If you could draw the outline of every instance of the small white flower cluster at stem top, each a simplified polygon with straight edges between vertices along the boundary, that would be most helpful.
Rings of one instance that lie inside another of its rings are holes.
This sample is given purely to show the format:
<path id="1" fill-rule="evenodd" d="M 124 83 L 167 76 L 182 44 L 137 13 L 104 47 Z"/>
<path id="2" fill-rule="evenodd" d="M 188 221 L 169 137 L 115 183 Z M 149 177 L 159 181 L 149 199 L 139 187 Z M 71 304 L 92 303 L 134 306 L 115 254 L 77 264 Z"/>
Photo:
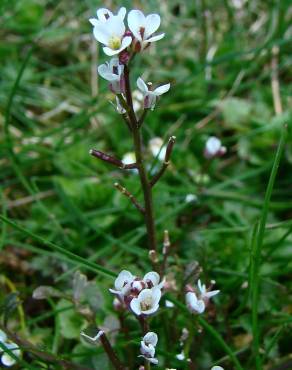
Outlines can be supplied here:
<path id="1" fill-rule="evenodd" d="M 20 350 L 18 345 L 8 340 L 6 333 L 4 331 L 0 330 L 0 342 L 17 357 L 21 357 L 21 350 Z M 12 357 L 9 353 L 5 352 L 3 348 L 1 346 L 0 349 L 0 354 L 1 358 L 0 363 L 0 368 L 1 366 L 1 362 L 3 366 L 9 367 L 14 365 L 17 363 L 16 359 Z"/>
<path id="2" fill-rule="evenodd" d="M 116 109 L 119 114 L 126 114 L 126 110 L 121 102 L 120 98 L 125 99 L 124 95 L 125 91 L 124 68 L 134 54 L 142 51 L 148 47 L 151 43 L 159 40 L 164 37 L 164 33 L 154 36 L 153 35 L 159 28 L 161 21 L 159 14 L 151 14 L 146 16 L 139 10 L 131 10 L 128 14 L 127 20 L 128 22 L 128 28 L 127 30 L 124 22 L 126 15 L 126 10 L 123 6 L 116 15 L 106 8 L 97 9 L 97 18 L 88 19 L 93 26 L 93 34 L 96 40 L 104 45 L 103 50 L 106 55 L 114 57 L 110 61 L 103 64 L 98 67 L 98 72 L 100 76 L 109 82 L 109 88 L 114 94 L 121 95 L 120 97 L 116 96 Z M 143 96 L 144 104 L 144 109 L 149 109 L 153 110 L 159 97 L 170 89 L 170 83 L 152 89 L 152 83 L 145 83 L 140 76 L 137 80 L 137 86 Z"/>
<path id="3" fill-rule="evenodd" d="M 121 307 L 125 307 L 132 311 L 136 316 L 148 316 L 153 314 L 159 309 L 159 302 L 162 294 L 161 291 L 164 285 L 164 281 L 160 281 L 160 277 L 158 273 L 153 271 L 148 273 L 142 278 L 136 277 L 126 270 L 122 270 L 119 274 L 114 283 L 114 289 L 109 289 L 111 293 L 115 294 Z M 114 302 L 117 307 L 118 305 Z"/>
<path id="4" fill-rule="evenodd" d="M 198 280 L 198 288 L 196 289 L 189 285 L 187 285 L 186 290 L 187 292 L 185 298 L 187 307 L 191 313 L 193 313 L 200 314 L 204 312 L 209 303 L 210 298 L 215 296 L 216 295 L 221 291 L 217 290 L 212 291 L 209 287 L 209 289 L 207 289 L 205 284 L 202 284 L 200 280 Z"/>
<path id="5" fill-rule="evenodd" d="M 148 332 L 143 338 L 141 342 L 140 353 L 142 354 L 137 357 L 142 357 L 151 363 L 156 365 L 158 364 L 158 360 L 155 356 L 155 348 L 157 344 L 158 340 L 158 337 L 156 333 L 152 332 Z"/>

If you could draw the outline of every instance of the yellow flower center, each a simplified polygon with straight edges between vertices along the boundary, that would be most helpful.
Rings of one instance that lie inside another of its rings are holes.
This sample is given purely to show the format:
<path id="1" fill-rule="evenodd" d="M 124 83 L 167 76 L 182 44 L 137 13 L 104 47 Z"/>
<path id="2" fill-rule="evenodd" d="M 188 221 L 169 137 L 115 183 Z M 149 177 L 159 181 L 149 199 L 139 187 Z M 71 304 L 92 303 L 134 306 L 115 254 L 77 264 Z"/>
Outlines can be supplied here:
<path id="1" fill-rule="evenodd" d="M 108 45 L 111 49 L 116 50 L 120 48 L 121 46 L 121 40 L 120 38 L 116 36 L 112 36 L 109 41 Z"/>
<path id="2" fill-rule="evenodd" d="M 146 311 L 152 308 L 152 301 L 151 297 L 147 297 L 144 301 L 140 302 L 141 311 Z"/>

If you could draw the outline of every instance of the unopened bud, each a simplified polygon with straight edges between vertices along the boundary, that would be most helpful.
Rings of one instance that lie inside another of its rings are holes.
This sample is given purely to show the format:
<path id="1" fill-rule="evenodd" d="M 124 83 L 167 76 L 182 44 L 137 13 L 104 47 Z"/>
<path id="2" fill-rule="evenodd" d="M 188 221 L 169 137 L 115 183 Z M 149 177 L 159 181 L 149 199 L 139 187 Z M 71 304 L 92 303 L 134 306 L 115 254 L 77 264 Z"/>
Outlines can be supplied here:
<path id="1" fill-rule="evenodd" d="M 119 55 L 119 62 L 122 64 L 127 64 L 130 58 L 129 53 L 125 50 L 123 50 Z"/>
<path id="2" fill-rule="evenodd" d="M 168 230 L 165 230 L 164 233 L 163 249 L 163 253 L 164 255 L 167 254 L 170 246 L 170 243 Z"/>
<path id="3" fill-rule="evenodd" d="M 124 305 L 119 299 L 115 297 L 113 301 L 113 306 L 116 311 L 123 311 L 124 309 Z"/>
<path id="4" fill-rule="evenodd" d="M 154 250 L 150 250 L 149 253 L 149 257 L 151 261 L 155 264 L 158 263 L 158 259 L 157 252 Z"/>

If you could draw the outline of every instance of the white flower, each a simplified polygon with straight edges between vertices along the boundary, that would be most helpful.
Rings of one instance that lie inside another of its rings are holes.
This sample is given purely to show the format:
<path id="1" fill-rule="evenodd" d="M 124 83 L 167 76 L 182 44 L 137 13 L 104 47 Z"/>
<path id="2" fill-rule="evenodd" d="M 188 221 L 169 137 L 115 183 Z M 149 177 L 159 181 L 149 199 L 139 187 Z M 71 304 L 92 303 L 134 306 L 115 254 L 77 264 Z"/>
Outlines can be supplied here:
<path id="1" fill-rule="evenodd" d="M 181 353 L 176 355 L 176 358 L 180 361 L 186 360 L 185 359 L 185 355 L 182 351 Z"/>
<path id="2" fill-rule="evenodd" d="M 164 280 L 163 279 L 160 283 L 160 277 L 158 273 L 154 271 L 150 271 L 152 272 L 148 272 L 143 278 L 143 281 L 146 283 L 149 288 L 158 287 L 156 288 L 162 289 L 164 284 Z"/>
<path id="3" fill-rule="evenodd" d="M 155 107 L 156 102 L 159 96 L 167 92 L 170 88 L 170 83 L 158 87 L 154 90 L 149 90 L 148 86 L 147 85 L 140 76 L 137 81 L 137 85 L 139 89 L 142 93 L 144 97 L 144 108 L 150 108 L 152 111 Z"/>
<path id="4" fill-rule="evenodd" d="M 119 94 L 123 92 L 124 90 L 124 80 L 123 76 L 124 66 L 119 63 L 119 59 L 117 58 L 112 58 L 110 61 L 103 64 L 98 67 L 98 72 L 102 78 L 103 78 L 110 82 L 110 87 L 112 91 L 113 92 Z"/>
<path id="5" fill-rule="evenodd" d="M 187 194 L 185 200 L 186 203 L 190 203 L 195 202 L 199 199 L 198 198 L 195 194 Z"/>
<path id="6" fill-rule="evenodd" d="M 111 17 L 113 17 L 114 16 L 112 12 L 109 10 L 105 8 L 101 8 L 97 10 L 97 19 L 95 18 L 90 18 L 89 21 L 94 27 L 98 21 L 102 21 L 104 22 Z M 117 16 L 121 18 L 121 20 L 124 20 L 126 13 L 126 9 L 127 8 L 123 7 L 119 9 Z"/>
<path id="7" fill-rule="evenodd" d="M 109 289 L 110 292 L 116 294 L 120 296 L 123 296 L 128 294 L 131 288 L 131 283 L 134 281 L 135 277 L 130 272 L 126 270 L 122 270 L 119 274 L 114 283 L 115 289 Z"/>
<path id="8" fill-rule="evenodd" d="M 205 157 L 209 159 L 217 156 L 221 156 L 225 154 L 226 152 L 226 147 L 222 146 L 221 140 L 214 136 L 211 136 L 206 142 L 204 152 Z"/>
<path id="9" fill-rule="evenodd" d="M 158 337 L 156 333 L 152 332 L 148 332 L 143 338 L 140 349 L 141 355 L 138 357 L 142 357 L 154 364 L 158 364 L 158 360 L 155 357 L 155 345 L 156 347 L 158 341 Z"/>
<path id="10" fill-rule="evenodd" d="M 216 295 L 220 292 L 219 290 L 209 291 L 207 291 L 206 285 L 202 284 L 200 280 L 198 280 L 198 286 L 199 294 L 197 297 L 196 293 L 191 291 L 186 293 L 186 303 L 188 308 L 192 313 L 196 313 L 200 314 L 204 312 L 208 303 L 210 298 Z"/>
<path id="11" fill-rule="evenodd" d="M 5 333 L 1 331 L 0 334 L 0 340 L 3 345 L 9 350 L 12 351 L 15 356 L 20 357 L 21 355 L 21 350 L 20 350 L 18 345 L 12 342 L 8 342 L 7 339 L 7 337 Z M 12 366 L 17 363 L 17 360 L 11 356 L 10 355 L 10 354 L 1 348 L 0 349 L 0 354 L 3 353 L 1 357 L 1 363 L 5 366 L 9 367 Z"/>
<path id="12" fill-rule="evenodd" d="M 155 347 L 157 345 L 158 341 L 158 337 L 156 333 L 154 332 L 148 332 L 143 338 L 143 342 L 147 345 L 151 344 L 152 345 Z"/>
<path id="13" fill-rule="evenodd" d="M 210 369 L 213 370 L 225 370 L 220 366 L 214 366 Z"/>
<path id="14" fill-rule="evenodd" d="M 207 299 L 207 300 L 216 295 L 220 292 L 220 290 L 208 291 L 207 292 L 206 285 L 204 284 L 202 284 L 200 278 L 198 281 L 198 286 L 200 293 L 200 298 L 203 299 Z"/>
<path id="15" fill-rule="evenodd" d="M 128 164 L 132 164 L 136 162 L 136 157 L 134 152 L 127 152 L 129 153 L 125 153 L 122 159 L 123 164 L 127 165 Z M 138 169 L 136 168 L 132 168 L 134 169 L 127 170 L 133 173 L 138 173 Z"/>
<path id="16" fill-rule="evenodd" d="M 175 306 L 171 301 L 167 300 L 165 300 L 165 307 L 169 308 L 173 308 Z"/>
<path id="17" fill-rule="evenodd" d="M 142 50 L 146 47 L 149 43 L 157 41 L 164 37 L 164 33 L 156 36 L 152 36 L 158 29 L 160 25 L 161 20 L 159 14 L 151 14 L 145 17 L 145 15 L 139 10 L 131 10 L 128 15 L 128 26 L 132 33 L 139 42 Z"/>
<path id="18" fill-rule="evenodd" d="M 135 89 L 132 94 L 133 102 L 133 107 L 135 112 L 137 112 L 142 108 L 144 97 L 140 90 L 136 89 Z"/>
<path id="19" fill-rule="evenodd" d="M 158 158 L 160 161 L 164 161 L 165 156 L 167 147 L 165 146 L 163 146 L 163 140 L 159 137 L 155 137 L 149 141 L 149 148 L 153 156 Z"/>
<path id="20" fill-rule="evenodd" d="M 126 153 L 123 157 L 122 160 L 122 162 L 125 164 L 131 164 L 136 162 L 136 160 L 135 153 L 131 152 Z"/>
<path id="21" fill-rule="evenodd" d="M 161 297 L 161 291 L 159 288 L 155 287 L 151 289 L 145 289 L 140 292 L 137 298 L 133 298 L 131 301 L 130 306 L 134 314 L 138 315 L 136 316 L 143 315 L 150 315 L 154 313 L 158 310 L 159 306 L 159 302 Z"/>
<path id="22" fill-rule="evenodd" d="M 131 44 L 132 40 L 131 36 L 124 36 L 125 32 L 125 27 L 123 19 L 119 16 L 111 16 L 105 20 L 98 20 L 94 21 L 94 27 L 93 32 L 95 39 L 106 46 L 102 47 L 105 54 L 111 56 L 118 54 L 125 49 Z"/>
<path id="23" fill-rule="evenodd" d="M 205 302 L 202 300 L 197 298 L 196 294 L 193 292 L 187 292 L 186 295 L 186 304 L 188 308 L 192 313 L 196 313 L 200 314 L 204 312 L 205 310 Z"/>

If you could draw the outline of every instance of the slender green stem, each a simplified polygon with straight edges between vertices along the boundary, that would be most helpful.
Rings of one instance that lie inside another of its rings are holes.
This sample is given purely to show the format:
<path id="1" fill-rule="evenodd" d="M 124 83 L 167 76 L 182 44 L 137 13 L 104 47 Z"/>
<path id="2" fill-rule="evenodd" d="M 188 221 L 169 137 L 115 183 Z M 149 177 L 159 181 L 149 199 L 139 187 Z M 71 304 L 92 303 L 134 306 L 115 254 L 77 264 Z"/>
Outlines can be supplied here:
<path id="1" fill-rule="evenodd" d="M 286 140 L 287 134 L 287 128 L 285 125 L 282 130 L 281 136 L 277 151 L 274 160 L 265 196 L 264 203 L 258 229 L 257 238 L 255 245 L 253 260 L 253 270 L 251 274 L 251 285 L 252 307 L 252 321 L 253 343 L 253 350 L 255 358 L 255 365 L 257 370 L 262 370 L 262 361 L 260 353 L 260 333 L 258 315 L 260 273 L 261 255 L 264 238 L 264 235 L 266 224 L 271 196 L 279 166 L 281 157 L 283 152 Z"/>
<path id="2" fill-rule="evenodd" d="M 154 215 L 152 195 L 151 185 L 148 176 L 147 172 L 145 168 L 143 158 L 142 143 L 142 139 L 141 132 L 139 129 L 138 123 L 133 107 L 132 94 L 131 90 L 129 74 L 129 70 L 126 65 L 124 70 L 125 86 L 125 90 L 126 100 L 129 108 L 128 112 L 132 130 L 134 145 L 136 159 L 136 163 L 138 168 L 139 175 L 144 197 L 145 207 L 145 214 L 144 214 L 147 232 L 148 240 L 148 246 L 149 250 L 156 250 L 156 236 L 154 219 Z"/>

